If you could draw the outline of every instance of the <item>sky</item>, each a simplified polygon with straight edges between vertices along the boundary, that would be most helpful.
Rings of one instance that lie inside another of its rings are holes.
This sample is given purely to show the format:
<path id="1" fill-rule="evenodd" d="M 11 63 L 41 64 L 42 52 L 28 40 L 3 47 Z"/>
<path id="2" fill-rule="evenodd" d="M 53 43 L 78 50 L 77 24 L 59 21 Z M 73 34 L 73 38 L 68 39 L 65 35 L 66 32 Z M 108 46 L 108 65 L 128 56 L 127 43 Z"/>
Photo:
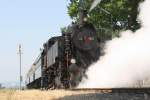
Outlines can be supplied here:
<path id="1" fill-rule="evenodd" d="M 67 13 L 67 5 L 69 1 L 70 0 L 0 0 L 0 83 L 8 83 L 19 82 L 19 62 L 18 47 L 20 43 L 22 46 L 22 75 L 25 76 L 25 75 L 40 52 L 40 48 L 42 48 L 44 42 L 46 42 L 50 37 L 60 35 L 60 28 L 69 25 L 70 22 L 71 24 L 71 20 L 69 17 Z"/>

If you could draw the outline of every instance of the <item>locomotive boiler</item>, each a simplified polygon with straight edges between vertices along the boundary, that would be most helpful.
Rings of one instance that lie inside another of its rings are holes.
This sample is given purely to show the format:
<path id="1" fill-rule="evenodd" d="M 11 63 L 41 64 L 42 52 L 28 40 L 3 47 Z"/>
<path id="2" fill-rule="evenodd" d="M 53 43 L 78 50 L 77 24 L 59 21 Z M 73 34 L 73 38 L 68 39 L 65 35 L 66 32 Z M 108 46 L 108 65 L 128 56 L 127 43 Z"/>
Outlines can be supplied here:
<path id="1" fill-rule="evenodd" d="M 48 40 L 43 46 L 43 49 L 40 55 L 34 63 L 28 73 L 27 72 L 26 84 L 28 88 L 42 88 L 46 89 L 61 88 L 73 88 L 77 86 L 79 84 L 83 77 L 87 78 L 87 77 L 85 73 L 90 64 L 91 64 L 99 59 L 100 53 L 99 40 L 98 42 L 96 31 L 93 25 L 93 24 L 86 22 L 86 18 L 84 13 L 81 13 L 80 19 L 79 23 L 74 23 L 66 29 L 68 30 L 64 32 L 63 32 L 61 36 L 53 37 Z"/>

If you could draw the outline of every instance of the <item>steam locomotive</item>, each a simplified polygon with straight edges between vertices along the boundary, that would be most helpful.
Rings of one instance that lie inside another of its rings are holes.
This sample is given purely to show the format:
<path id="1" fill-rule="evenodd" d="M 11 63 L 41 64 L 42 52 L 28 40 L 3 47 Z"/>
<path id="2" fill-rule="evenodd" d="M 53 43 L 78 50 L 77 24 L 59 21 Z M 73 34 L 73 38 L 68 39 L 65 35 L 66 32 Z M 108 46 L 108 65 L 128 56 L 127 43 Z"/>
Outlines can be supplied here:
<path id="1" fill-rule="evenodd" d="M 91 64 L 99 59 L 100 53 L 99 40 L 98 42 L 96 31 L 93 25 L 93 24 L 87 22 L 85 18 L 86 18 L 84 13 L 81 13 L 80 22 L 78 23 L 74 23 L 66 29 L 68 30 L 64 32 L 63 32 L 61 36 L 53 37 L 48 40 L 43 46 L 43 49 L 41 53 L 32 66 L 28 72 L 26 78 L 26 84 L 27 88 L 42 88 L 46 89 L 63 88 L 73 88 L 77 86 L 79 84 L 83 77 L 87 78 L 86 74 L 85 73 L 90 64 Z"/>

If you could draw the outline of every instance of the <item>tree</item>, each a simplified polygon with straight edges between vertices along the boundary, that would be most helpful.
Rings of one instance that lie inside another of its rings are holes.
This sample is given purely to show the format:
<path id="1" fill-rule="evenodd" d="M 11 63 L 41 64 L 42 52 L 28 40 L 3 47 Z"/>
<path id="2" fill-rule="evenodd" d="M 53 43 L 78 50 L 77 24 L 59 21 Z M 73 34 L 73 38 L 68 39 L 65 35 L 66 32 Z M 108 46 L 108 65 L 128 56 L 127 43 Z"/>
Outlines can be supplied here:
<path id="1" fill-rule="evenodd" d="M 118 36 L 119 31 L 121 30 L 125 30 L 129 29 L 133 31 L 138 30 L 136 29 L 140 28 L 140 23 L 136 20 L 139 12 L 138 11 L 138 4 L 145 0 L 102 0 L 100 4 L 97 5 L 89 14 L 88 20 L 95 25 L 96 28 L 100 37 L 110 38 L 112 36 Z M 83 8 L 81 9 L 86 9 L 86 10 L 90 9 L 91 5 L 93 1 L 94 0 L 82 0 L 83 5 L 82 6 L 80 0 L 71 0 L 70 4 L 68 6 L 68 13 L 70 17 L 76 21 L 78 21 L 79 14 L 79 10 L 81 6 Z"/>

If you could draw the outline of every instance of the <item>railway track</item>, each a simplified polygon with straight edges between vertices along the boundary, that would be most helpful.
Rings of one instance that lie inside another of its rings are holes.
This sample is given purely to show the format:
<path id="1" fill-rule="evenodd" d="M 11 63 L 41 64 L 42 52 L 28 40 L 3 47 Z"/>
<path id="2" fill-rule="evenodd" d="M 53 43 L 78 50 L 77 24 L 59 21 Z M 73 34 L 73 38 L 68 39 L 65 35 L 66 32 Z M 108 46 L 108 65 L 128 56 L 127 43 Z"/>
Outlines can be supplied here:
<path id="1" fill-rule="evenodd" d="M 71 91 L 93 91 L 102 92 L 115 93 L 150 93 L 150 88 L 78 88 L 74 89 L 71 89 Z"/>

